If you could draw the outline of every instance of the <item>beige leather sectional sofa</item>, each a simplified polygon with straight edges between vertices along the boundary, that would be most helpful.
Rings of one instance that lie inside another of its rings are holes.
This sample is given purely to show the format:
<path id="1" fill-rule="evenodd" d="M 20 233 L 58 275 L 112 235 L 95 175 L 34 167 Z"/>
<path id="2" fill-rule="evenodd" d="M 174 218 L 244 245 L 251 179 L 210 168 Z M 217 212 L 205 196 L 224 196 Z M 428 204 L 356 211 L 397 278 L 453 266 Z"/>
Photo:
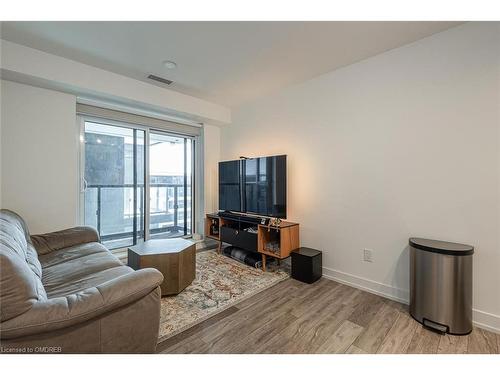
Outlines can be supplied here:
<path id="1" fill-rule="evenodd" d="M 124 265 L 100 243 L 98 234 L 91 228 L 79 227 L 41 235 L 31 236 L 22 218 L 12 211 L 0 210 L 0 344 L 2 353 L 35 353 L 39 352 L 64 353 L 146 353 L 155 351 L 158 336 L 162 274 L 153 268 L 135 271 Z"/>

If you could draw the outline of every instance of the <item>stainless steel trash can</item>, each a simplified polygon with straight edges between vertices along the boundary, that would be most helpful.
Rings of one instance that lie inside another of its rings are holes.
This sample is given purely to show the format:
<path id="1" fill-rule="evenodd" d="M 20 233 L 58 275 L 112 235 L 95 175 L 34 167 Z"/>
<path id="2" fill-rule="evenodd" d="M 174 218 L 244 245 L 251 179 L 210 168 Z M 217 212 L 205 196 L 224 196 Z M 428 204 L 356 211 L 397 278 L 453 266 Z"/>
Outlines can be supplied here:
<path id="1" fill-rule="evenodd" d="M 445 333 L 460 335 L 470 334 L 472 327 L 472 257 L 475 249 L 469 245 L 418 238 L 409 238 L 410 250 L 410 313 L 412 317 L 428 328 Z"/>

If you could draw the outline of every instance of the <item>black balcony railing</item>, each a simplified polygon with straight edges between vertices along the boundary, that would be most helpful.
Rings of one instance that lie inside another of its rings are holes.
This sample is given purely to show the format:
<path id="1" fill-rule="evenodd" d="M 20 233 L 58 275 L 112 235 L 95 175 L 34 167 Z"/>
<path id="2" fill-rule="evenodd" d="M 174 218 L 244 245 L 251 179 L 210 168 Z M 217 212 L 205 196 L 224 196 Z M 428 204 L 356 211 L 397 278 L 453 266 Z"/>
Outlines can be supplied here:
<path id="1" fill-rule="evenodd" d="M 95 216 L 90 212 L 86 213 L 86 222 L 94 223 L 104 243 L 117 243 L 116 247 L 125 246 L 131 242 L 136 245 L 138 238 L 144 238 L 144 184 L 130 184 L 107 185 L 89 184 L 86 190 L 86 210 L 95 208 Z M 149 232 L 152 237 L 176 237 L 188 235 L 191 231 L 190 218 L 191 199 L 186 192 L 183 184 L 150 183 L 150 197 Z M 126 195 L 126 189 L 130 189 L 128 201 Z M 122 190 L 122 195 L 118 189 Z"/>

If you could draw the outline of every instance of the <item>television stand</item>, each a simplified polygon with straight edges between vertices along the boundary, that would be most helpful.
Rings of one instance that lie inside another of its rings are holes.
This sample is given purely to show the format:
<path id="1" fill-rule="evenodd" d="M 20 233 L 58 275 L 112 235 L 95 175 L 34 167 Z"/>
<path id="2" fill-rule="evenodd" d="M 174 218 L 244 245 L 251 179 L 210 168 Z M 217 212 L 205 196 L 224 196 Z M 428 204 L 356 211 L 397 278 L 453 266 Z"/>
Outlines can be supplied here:
<path id="1" fill-rule="evenodd" d="M 299 224 L 291 222 L 283 221 L 277 226 L 272 226 L 260 224 L 263 218 L 232 213 L 222 212 L 220 213 L 207 214 L 205 220 L 205 233 L 206 237 L 211 238 L 219 242 L 217 251 L 221 254 L 222 243 L 226 243 L 246 250 L 260 253 L 262 257 L 262 267 L 264 272 L 266 269 L 266 260 L 268 256 L 275 258 L 279 260 L 289 257 L 291 252 L 300 247 L 299 234 Z"/>

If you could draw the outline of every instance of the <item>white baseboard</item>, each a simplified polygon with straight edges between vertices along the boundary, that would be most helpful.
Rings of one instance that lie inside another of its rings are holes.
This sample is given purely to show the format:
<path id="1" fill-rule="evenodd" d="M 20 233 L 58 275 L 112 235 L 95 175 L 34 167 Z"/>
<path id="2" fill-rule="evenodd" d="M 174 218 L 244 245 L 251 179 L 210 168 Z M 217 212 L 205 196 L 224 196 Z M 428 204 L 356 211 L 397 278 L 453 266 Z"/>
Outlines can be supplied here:
<path id="1" fill-rule="evenodd" d="M 408 304 L 409 298 L 409 291 L 401 289 L 385 284 L 350 274 L 329 268 L 323 267 L 323 277 L 372 293 L 401 303 Z"/>
<path id="2" fill-rule="evenodd" d="M 473 324 L 478 327 L 495 333 L 500 334 L 500 316 L 485 312 L 477 309 L 473 309 Z"/>
<path id="3" fill-rule="evenodd" d="M 409 291 L 361 277 L 325 267 L 323 267 L 323 277 L 359 289 L 405 304 L 409 304 Z M 483 329 L 497 333 L 500 333 L 500 316 L 475 309 L 473 309 L 473 323 L 474 325 Z"/>

